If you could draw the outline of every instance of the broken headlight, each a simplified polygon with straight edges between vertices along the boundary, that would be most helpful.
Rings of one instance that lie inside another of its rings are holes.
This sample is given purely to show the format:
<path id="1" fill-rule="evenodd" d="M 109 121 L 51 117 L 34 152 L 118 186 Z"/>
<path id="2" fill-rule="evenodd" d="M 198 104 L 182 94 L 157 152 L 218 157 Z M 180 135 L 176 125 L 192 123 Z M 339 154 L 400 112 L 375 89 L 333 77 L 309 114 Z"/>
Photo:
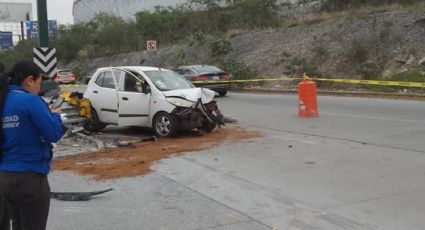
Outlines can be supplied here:
<path id="1" fill-rule="evenodd" d="M 170 103 L 176 106 L 181 107 L 193 107 L 191 106 L 195 103 L 194 102 L 186 100 L 181 98 L 175 97 L 169 97 L 168 96 L 167 101 Z"/>

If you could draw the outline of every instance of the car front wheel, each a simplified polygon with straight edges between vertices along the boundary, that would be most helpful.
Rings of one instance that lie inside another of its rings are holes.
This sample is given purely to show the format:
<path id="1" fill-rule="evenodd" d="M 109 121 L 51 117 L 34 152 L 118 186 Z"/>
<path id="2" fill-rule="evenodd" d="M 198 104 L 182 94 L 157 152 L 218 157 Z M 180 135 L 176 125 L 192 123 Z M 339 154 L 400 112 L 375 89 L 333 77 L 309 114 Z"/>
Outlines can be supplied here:
<path id="1" fill-rule="evenodd" d="M 226 89 L 225 91 L 219 91 L 218 93 L 220 97 L 224 97 L 227 93 Z"/>
<path id="2" fill-rule="evenodd" d="M 178 126 L 176 118 L 169 114 L 165 112 L 161 112 L 156 115 L 153 120 L 153 130 L 155 134 L 156 135 L 160 137 L 169 137 L 173 136 L 177 133 L 178 129 Z"/>

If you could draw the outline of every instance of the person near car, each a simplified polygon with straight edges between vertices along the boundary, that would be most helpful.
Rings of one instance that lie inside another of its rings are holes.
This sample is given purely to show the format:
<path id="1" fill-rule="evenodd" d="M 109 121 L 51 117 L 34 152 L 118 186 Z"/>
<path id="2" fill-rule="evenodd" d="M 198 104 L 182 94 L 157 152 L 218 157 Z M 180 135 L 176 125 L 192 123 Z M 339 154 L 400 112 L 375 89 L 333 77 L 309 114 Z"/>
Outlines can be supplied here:
<path id="1" fill-rule="evenodd" d="M 12 230 L 45 230 L 50 206 L 50 188 L 47 177 L 50 170 L 50 165 L 52 157 L 52 144 L 60 140 L 63 134 L 60 112 L 60 108 L 48 107 L 42 98 L 37 95 L 40 90 L 41 76 L 41 71 L 33 62 L 23 60 L 16 63 L 10 72 L 2 75 L 0 79 L 0 113 L 2 117 L 2 124 L 0 128 L 0 139 L 2 154 L 0 161 L 0 192 L 6 201 L 10 217 L 12 221 Z"/>
<path id="2" fill-rule="evenodd" d="M 10 218 L 8 214 L 7 208 L 5 200 L 1 194 L 0 192 L 0 230 L 9 230 L 10 228 Z M 0 62 L 0 79 L 1 77 L 5 70 L 5 67 L 3 63 Z M 0 135 L 1 137 L 1 132 Z M 0 154 L 1 157 L 1 152 Z M 1 148 L 0 150 L 1 151 Z"/>

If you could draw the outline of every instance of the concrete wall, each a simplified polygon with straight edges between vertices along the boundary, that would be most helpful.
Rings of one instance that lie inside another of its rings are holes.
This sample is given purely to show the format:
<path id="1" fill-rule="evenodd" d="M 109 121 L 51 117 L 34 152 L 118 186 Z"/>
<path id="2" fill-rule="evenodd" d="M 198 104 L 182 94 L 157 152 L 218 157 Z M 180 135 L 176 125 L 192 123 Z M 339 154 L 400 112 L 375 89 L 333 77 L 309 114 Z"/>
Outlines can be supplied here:
<path id="1" fill-rule="evenodd" d="M 0 21 L 18 22 L 27 20 L 26 19 L 26 15 L 28 14 L 31 20 L 32 18 L 32 4 L 30 3 L 18 3 L 4 2 L 0 2 Z"/>
<path id="2" fill-rule="evenodd" d="M 109 13 L 114 15 L 119 16 L 126 20 L 135 20 L 134 14 L 140 11 L 146 10 L 150 11 L 154 9 L 155 6 L 175 6 L 187 2 L 187 0 L 75 0 L 73 8 L 74 23 L 83 22 L 87 22 L 91 20 L 96 14 L 103 12 Z"/>

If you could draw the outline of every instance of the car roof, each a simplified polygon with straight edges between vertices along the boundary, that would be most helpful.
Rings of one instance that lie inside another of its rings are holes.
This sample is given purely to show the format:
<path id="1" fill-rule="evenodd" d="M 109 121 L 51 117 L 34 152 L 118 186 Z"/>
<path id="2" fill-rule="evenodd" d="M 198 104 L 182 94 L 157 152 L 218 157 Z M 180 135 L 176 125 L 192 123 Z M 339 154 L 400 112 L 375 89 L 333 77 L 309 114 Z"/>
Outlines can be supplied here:
<path id="1" fill-rule="evenodd" d="M 144 66 L 113 66 L 109 67 L 102 67 L 97 69 L 99 70 L 103 70 L 113 68 L 119 68 L 128 70 L 133 71 L 155 71 L 159 70 L 170 71 L 170 70 L 163 68 L 156 67 Z"/>
<path id="2" fill-rule="evenodd" d="M 190 68 L 204 66 L 213 66 L 211 65 L 205 65 L 201 64 L 203 65 L 200 64 L 198 65 L 192 65 L 180 66 L 177 68 Z"/>

